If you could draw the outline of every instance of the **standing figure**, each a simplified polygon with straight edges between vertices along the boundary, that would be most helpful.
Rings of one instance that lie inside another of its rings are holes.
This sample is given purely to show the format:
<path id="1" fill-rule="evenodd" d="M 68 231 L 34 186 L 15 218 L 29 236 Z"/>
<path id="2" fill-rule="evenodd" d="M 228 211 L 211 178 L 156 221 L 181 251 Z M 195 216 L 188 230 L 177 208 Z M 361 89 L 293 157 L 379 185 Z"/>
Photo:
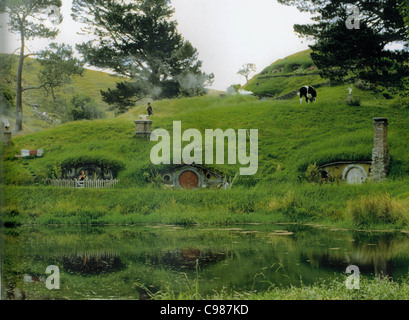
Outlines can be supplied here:
<path id="1" fill-rule="evenodd" d="M 81 171 L 81 176 L 79 177 L 79 181 L 83 181 L 87 179 L 87 178 L 84 171 Z"/>
<path id="2" fill-rule="evenodd" d="M 151 116 L 153 114 L 153 110 L 151 104 L 152 103 L 148 103 L 148 105 L 146 109 L 148 113 L 148 116 Z"/>

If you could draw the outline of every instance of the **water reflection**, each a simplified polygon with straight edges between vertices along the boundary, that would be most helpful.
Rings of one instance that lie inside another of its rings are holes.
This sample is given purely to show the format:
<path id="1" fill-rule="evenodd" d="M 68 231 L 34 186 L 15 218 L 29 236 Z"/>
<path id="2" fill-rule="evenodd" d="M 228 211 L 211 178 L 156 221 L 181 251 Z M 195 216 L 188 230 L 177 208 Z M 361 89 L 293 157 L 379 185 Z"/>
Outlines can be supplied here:
<path id="1" fill-rule="evenodd" d="M 152 257 L 152 263 L 158 265 L 162 265 L 171 267 L 175 269 L 194 269 L 198 266 L 204 267 L 211 264 L 216 263 L 225 259 L 228 253 L 223 251 L 214 252 L 213 250 L 209 250 L 196 248 L 181 248 L 183 249 L 178 249 L 161 253 Z"/>
<path id="2" fill-rule="evenodd" d="M 121 260 L 117 252 L 103 252 L 101 253 L 85 253 L 73 255 L 63 255 L 61 258 L 63 269 L 67 271 L 67 272 L 76 273 L 87 275 L 94 274 L 104 273 L 117 271 L 125 267 L 124 263 Z"/>
<path id="3" fill-rule="evenodd" d="M 394 233 L 355 232 L 351 240 L 352 244 L 350 249 L 346 250 L 339 250 L 341 249 L 332 251 L 326 258 L 320 257 L 321 261 L 325 259 L 332 265 L 342 265 L 346 266 L 351 265 L 355 265 L 359 266 L 361 272 L 366 273 L 370 273 L 380 278 L 382 277 L 393 278 L 394 274 L 394 269 L 398 269 L 394 265 L 394 260 L 402 256 L 407 260 L 407 254 L 404 249 L 408 249 L 407 237 Z"/>
<path id="4" fill-rule="evenodd" d="M 221 290 L 247 291 L 267 289 L 271 286 L 308 285 L 324 279 L 345 278 L 345 270 L 348 265 L 357 265 L 361 273 L 389 277 L 396 279 L 407 274 L 409 265 L 409 240 L 407 234 L 396 232 L 356 232 L 295 225 L 243 225 L 232 228 L 220 227 L 208 228 L 200 226 L 185 228 L 170 226 L 142 226 L 81 228 L 77 227 L 45 227 L 5 229 L 5 241 L 2 298 L 11 299 L 148 299 L 151 292 L 165 291 L 180 292 L 191 290 L 196 280 L 202 297 Z M 57 265 L 61 271 L 61 284 L 59 290 L 46 290 L 44 279 L 48 276 L 45 272 L 48 265 Z"/>

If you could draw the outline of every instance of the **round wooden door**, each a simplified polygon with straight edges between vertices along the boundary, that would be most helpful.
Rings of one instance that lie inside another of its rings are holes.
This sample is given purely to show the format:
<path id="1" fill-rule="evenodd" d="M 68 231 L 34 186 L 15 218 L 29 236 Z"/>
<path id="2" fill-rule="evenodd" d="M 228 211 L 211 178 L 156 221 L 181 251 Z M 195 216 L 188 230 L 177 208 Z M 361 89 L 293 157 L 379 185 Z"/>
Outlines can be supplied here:
<path id="1" fill-rule="evenodd" d="M 198 175 L 194 172 L 189 170 L 187 170 L 180 174 L 178 181 L 179 179 L 179 184 L 183 189 L 190 190 L 197 188 L 199 184 L 199 179 Z"/>
<path id="2" fill-rule="evenodd" d="M 361 184 L 363 181 L 364 177 L 361 170 L 358 168 L 352 168 L 352 169 L 348 171 L 346 179 L 348 184 Z"/>

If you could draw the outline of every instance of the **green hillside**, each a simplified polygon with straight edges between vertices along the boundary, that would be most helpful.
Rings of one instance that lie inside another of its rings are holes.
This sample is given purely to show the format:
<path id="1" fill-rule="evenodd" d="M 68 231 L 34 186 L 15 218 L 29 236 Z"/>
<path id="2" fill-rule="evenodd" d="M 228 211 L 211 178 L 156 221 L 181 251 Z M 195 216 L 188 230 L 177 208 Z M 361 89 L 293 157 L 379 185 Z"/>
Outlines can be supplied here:
<path id="1" fill-rule="evenodd" d="M 71 98 L 74 94 L 85 94 L 94 98 L 98 106 L 105 111 L 107 118 L 115 117 L 112 111 L 108 111 L 109 106 L 101 100 L 100 90 L 105 90 L 113 87 L 118 80 L 118 78 L 110 74 L 103 72 L 89 69 L 85 69 L 83 75 L 73 77 L 69 83 L 60 88 L 56 88 L 55 92 L 59 102 L 58 107 L 52 106 L 52 97 L 46 93 L 45 89 L 28 90 L 23 93 L 23 131 L 18 133 L 18 135 L 26 134 L 46 129 L 61 124 L 64 109 L 63 105 L 69 102 Z M 40 64 L 34 58 L 26 58 L 23 70 L 23 87 L 34 87 L 40 84 L 37 76 L 40 69 Z M 0 54 L 1 58 L 8 57 L 4 62 L 11 63 L 11 72 L 6 79 L 1 79 L 9 87 L 14 89 L 16 85 L 16 78 L 13 71 L 17 69 L 17 56 L 9 56 L 4 54 Z M 3 116 L 8 118 L 13 130 L 15 119 L 15 112 L 14 108 L 8 108 Z M 52 119 L 40 115 L 45 111 Z M 34 109 L 36 104 L 38 112 Z"/>
<path id="2" fill-rule="evenodd" d="M 287 100 L 261 100 L 251 96 L 212 96 L 154 101 L 153 129 L 162 128 L 168 130 L 172 137 L 173 121 L 182 121 L 182 131 L 191 128 L 198 129 L 204 137 L 205 129 L 258 129 L 258 172 L 252 176 L 239 176 L 230 190 L 203 190 L 191 192 L 172 190 L 162 190 L 157 184 L 156 174 L 163 166 L 150 166 L 150 150 L 157 142 L 136 138 L 134 120 L 147 111 L 142 103 L 121 116 L 104 120 L 72 122 L 48 129 L 14 138 L 13 145 L 4 150 L 4 182 L 6 186 L 6 212 L 27 221 L 38 220 L 44 223 L 58 223 L 67 219 L 73 223 L 87 223 L 94 220 L 100 223 L 147 221 L 178 223 L 194 223 L 212 220 L 217 222 L 270 221 L 280 219 L 287 214 L 283 219 L 312 219 L 317 214 L 333 218 L 345 217 L 347 202 L 353 200 L 359 201 L 360 197 L 387 193 L 406 208 L 409 195 L 406 187 L 409 176 L 409 109 L 397 103 L 399 99 L 389 100 L 381 99 L 378 94 L 352 86 L 354 96 L 360 99 L 360 106 L 352 106 L 345 103 L 350 84 L 332 87 L 324 86 L 318 89 L 318 102 L 310 104 L 300 104 L 298 98 Z M 311 164 L 320 164 L 343 160 L 370 160 L 373 144 L 373 117 L 387 117 L 389 121 L 389 144 L 392 162 L 389 178 L 385 183 L 367 183 L 360 186 L 351 186 L 343 183 L 313 184 L 305 180 L 306 169 Z M 109 164 L 118 168 L 120 183 L 114 190 L 78 190 L 42 186 L 42 178 L 60 178 L 62 164 L 89 161 Z M 234 177 L 242 165 L 238 163 L 209 166 L 230 178 Z M 41 149 L 45 150 L 43 157 L 25 158 L 14 158 L 23 149 Z M 288 66 L 284 64 L 282 70 L 289 70 Z M 51 212 L 59 212 L 57 217 Z M 281 92 L 292 89 L 288 87 Z"/>
<path id="3" fill-rule="evenodd" d="M 173 121 L 178 120 L 182 121 L 182 130 L 197 128 L 203 135 L 206 128 L 236 129 L 259 129 L 259 169 L 257 175 L 248 179 L 269 179 L 273 173 L 280 179 L 293 181 L 303 172 L 310 163 L 320 164 L 338 160 L 371 160 L 373 134 L 372 118 L 380 116 L 389 118 L 390 127 L 389 136 L 392 156 L 395 160 L 392 167 L 392 174 L 399 176 L 408 174 L 409 168 L 409 150 L 405 144 L 409 139 L 407 128 L 407 110 L 397 110 L 389 107 L 390 102 L 373 99 L 363 103 L 360 107 L 348 106 L 344 103 L 344 96 L 336 96 L 339 87 L 322 89 L 321 94 L 327 96 L 314 104 L 300 104 L 297 99 L 289 101 L 261 101 L 252 97 L 234 96 L 225 98 L 213 97 L 190 98 L 158 101 L 154 104 L 153 128 L 163 128 L 172 133 Z M 126 168 L 119 176 L 130 185 L 137 185 L 140 180 L 136 177 L 148 163 L 150 149 L 156 142 L 135 139 L 134 133 L 135 128 L 133 120 L 145 113 L 144 104 L 114 119 L 72 122 L 50 129 L 16 138 L 12 150 L 7 150 L 8 160 L 5 165 L 10 167 L 8 172 L 16 171 L 16 176 L 7 173 L 6 181 L 10 183 L 23 184 L 30 181 L 29 171 L 35 171 L 37 176 L 50 177 L 51 173 L 50 169 L 68 157 L 92 156 L 112 158 L 123 162 Z M 38 149 L 43 148 L 45 152 L 44 157 L 27 162 L 29 170 L 25 176 L 19 161 L 12 158 L 22 149 Z M 218 165 L 218 169 L 233 176 L 241 165 L 236 165 Z"/>
<path id="4" fill-rule="evenodd" d="M 85 94 L 94 98 L 101 109 L 105 111 L 107 118 L 115 118 L 114 112 L 108 110 L 110 106 L 101 100 L 101 95 L 99 91 L 114 87 L 116 82 L 121 79 L 109 73 L 88 69 L 86 69 L 82 76 L 76 76 L 71 79 L 70 83 L 60 88 L 56 88 L 56 94 L 62 101 L 69 102 L 71 98 L 74 94 Z M 38 90 L 29 90 L 24 92 L 23 97 L 23 111 L 24 115 L 23 122 L 23 131 L 17 134 L 20 135 L 35 132 L 61 124 L 61 114 L 62 110 L 56 110 L 50 107 L 51 101 L 51 97 L 46 95 L 44 89 Z M 40 69 L 39 63 L 34 59 L 26 57 L 23 74 L 23 87 L 39 86 L 37 75 Z M 9 119 L 10 125 L 14 126 L 14 108 L 10 108 L 4 116 Z M 34 110 L 33 105 L 37 105 L 40 113 L 46 112 L 52 117 L 53 121 L 50 121 L 42 117 Z M 12 81 L 7 86 L 14 89 L 15 85 L 15 76 L 10 75 L 8 81 Z M 215 90 L 209 90 L 209 96 L 217 96 L 224 92 Z M 17 56 L 14 56 L 12 62 L 12 70 L 17 70 Z M 0 57 L 6 57 L 6 54 L 0 54 Z"/>
<path id="5" fill-rule="evenodd" d="M 315 85 L 327 82 L 327 79 L 323 79 L 319 76 L 317 67 L 314 64 L 310 56 L 311 50 L 307 50 L 289 56 L 283 59 L 278 60 L 253 77 L 244 88 L 249 91 L 253 92 L 257 96 L 278 97 L 286 94 L 294 90 L 298 90 L 302 85 Z"/>

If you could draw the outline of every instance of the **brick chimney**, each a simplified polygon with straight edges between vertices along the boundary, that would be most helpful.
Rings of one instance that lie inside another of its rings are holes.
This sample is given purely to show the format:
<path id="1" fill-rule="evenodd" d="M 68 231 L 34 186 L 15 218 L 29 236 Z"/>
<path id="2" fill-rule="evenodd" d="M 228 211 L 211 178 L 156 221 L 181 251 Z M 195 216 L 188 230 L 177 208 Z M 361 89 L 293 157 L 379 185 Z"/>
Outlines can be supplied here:
<path id="1" fill-rule="evenodd" d="M 388 172 L 389 174 L 390 157 L 388 145 L 387 134 L 388 119 L 384 118 L 374 118 L 374 145 L 372 153 L 372 164 L 371 168 L 370 179 L 374 181 L 381 181 L 387 178 Z"/>

